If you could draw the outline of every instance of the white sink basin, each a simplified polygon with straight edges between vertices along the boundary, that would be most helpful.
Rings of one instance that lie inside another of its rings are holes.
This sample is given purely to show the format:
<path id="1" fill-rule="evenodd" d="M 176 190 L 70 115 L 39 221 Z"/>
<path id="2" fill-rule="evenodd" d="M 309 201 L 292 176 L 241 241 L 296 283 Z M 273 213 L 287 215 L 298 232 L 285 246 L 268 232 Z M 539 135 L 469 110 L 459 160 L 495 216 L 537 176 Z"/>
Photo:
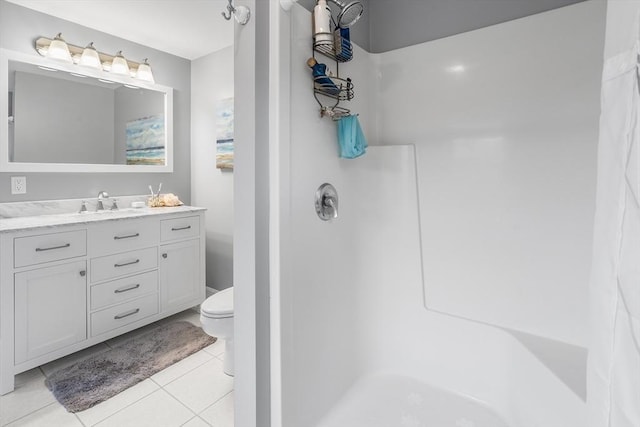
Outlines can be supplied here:
<path id="1" fill-rule="evenodd" d="M 115 210 L 109 210 L 111 209 L 97 211 L 93 211 L 77 212 L 70 215 L 72 215 L 79 218 L 84 217 L 94 217 L 98 216 L 111 217 L 132 216 L 136 216 L 136 214 L 142 215 L 148 212 L 150 208 L 144 207 L 146 208 L 123 208 Z"/>
<path id="2" fill-rule="evenodd" d="M 82 212 L 78 212 L 75 214 L 82 215 L 111 215 L 121 213 L 143 212 L 148 208 L 123 208 L 115 210 L 108 209 L 96 211 L 89 210 Z"/>

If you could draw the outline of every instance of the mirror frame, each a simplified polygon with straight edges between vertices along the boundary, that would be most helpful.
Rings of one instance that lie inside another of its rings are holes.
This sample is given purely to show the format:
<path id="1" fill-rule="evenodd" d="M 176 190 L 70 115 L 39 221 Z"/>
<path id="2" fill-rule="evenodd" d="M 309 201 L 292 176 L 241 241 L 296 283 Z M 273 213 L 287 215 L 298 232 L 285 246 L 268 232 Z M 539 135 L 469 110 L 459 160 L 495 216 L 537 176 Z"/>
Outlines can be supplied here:
<path id="1" fill-rule="evenodd" d="M 35 54 L 31 55 L 0 48 L 0 172 L 87 172 L 91 173 L 118 172 L 168 173 L 173 172 L 173 88 L 157 84 L 146 83 L 130 77 L 114 75 L 98 70 L 94 70 L 73 64 L 63 63 L 45 58 Z M 15 61 L 54 69 L 60 71 L 77 74 L 97 79 L 106 79 L 119 83 L 165 93 L 165 133 L 166 137 L 165 146 L 166 160 L 164 165 L 91 164 L 69 163 L 42 163 L 12 162 L 9 158 L 8 91 L 9 77 L 9 61 Z"/>

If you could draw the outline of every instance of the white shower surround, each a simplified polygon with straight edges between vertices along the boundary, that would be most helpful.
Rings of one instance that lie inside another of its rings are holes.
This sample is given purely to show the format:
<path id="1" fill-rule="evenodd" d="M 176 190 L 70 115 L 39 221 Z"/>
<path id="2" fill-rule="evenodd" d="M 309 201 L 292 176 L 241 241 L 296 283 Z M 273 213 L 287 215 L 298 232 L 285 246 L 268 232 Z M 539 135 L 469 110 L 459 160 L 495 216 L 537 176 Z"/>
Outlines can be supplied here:
<path id="1" fill-rule="evenodd" d="M 290 118 L 280 123 L 290 124 L 278 161 L 285 162 L 279 188 L 284 193 L 279 210 L 286 225 L 281 235 L 280 264 L 279 313 L 278 348 L 275 352 L 276 380 L 275 418 L 285 426 L 314 426 L 336 407 L 334 414 L 344 409 L 338 403 L 353 385 L 367 381 L 376 372 L 404 376 L 481 401 L 511 426 L 578 427 L 584 425 L 585 403 L 506 330 L 424 309 L 414 153 L 412 146 L 372 147 L 364 158 L 353 161 L 338 159 L 334 123 L 318 117 L 318 107 L 311 93 L 309 71 L 304 64 L 310 53 L 310 13 L 296 5 L 291 12 Z M 400 143 L 384 133 L 387 117 L 381 111 L 398 120 L 391 112 L 404 99 L 384 99 L 393 81 L 402 81 L 403 69 L 386 60 L 399 52 L 373 56 L 356 47 L 353 62 L 340 65 L 340 74 L 354 78 L 356 97 L 348 106 L 358 114 L 370 144 Z M 583 343 L 583 337 L 571 335 L 583 320 L 587 308 L 558 305 L 552 322 L 536 322 L 549 314 L 515 309 L 515 316 L 498 318 L 496 323 L 554 338 L 569 336 L 568 342 Z M 313 209 L 313 193 L 322 182 L 334 183 L 340 195 L 340 219 L 327 223 L 318 220 Z M 574 23 L 599 11 L 592 1 L 505 24 L 517 32 L 519 22 L 538 20 L 545 24 Z M 586 283 L 565 292 L 565 298 L 586 301 Z M 460 36 L 460 48 L 473 39 L 473 33 L 495 30 L 499 26 L 447 39 L 448 44 Z M 421 157 L 421 136 L 405 137 L 404 143 L 416 143 Z M 416 58 L 407 53 L 405 63 L 419 70 Z M 421 198 L 422 220 L 430 202 Z M 580 220 L 581 224 L 593 214 L 588 210 Z M 590 199 L 588 195 L 580 198 L 579 208 Z M 478 304 L 488 295 L 473 295 Z M 452 160 L 445 157 L 432 159 L 434 163 Z M 336 421 L 325 417 L 326 426 Z M 553 289 L 542 286 L 543 294 Z M 514 34 L 497 32 L 506 38 Z M 422 240 L 423 248 L 431 242 Z"/>
<path id="2" fill-rule="evenodd" d="M 425 278 L 425 302 L 428 308 L 584 347 L 588 346 L 588 293 L 595 197 L 600 85 L 606 4 L 598 1 L 589 1 L 487 28 L 378 55 L 382 76 L 377 91 L 378 139 L 383 144 L 417 144 L 420 199 L 424 207 L 421 213 Z"/>

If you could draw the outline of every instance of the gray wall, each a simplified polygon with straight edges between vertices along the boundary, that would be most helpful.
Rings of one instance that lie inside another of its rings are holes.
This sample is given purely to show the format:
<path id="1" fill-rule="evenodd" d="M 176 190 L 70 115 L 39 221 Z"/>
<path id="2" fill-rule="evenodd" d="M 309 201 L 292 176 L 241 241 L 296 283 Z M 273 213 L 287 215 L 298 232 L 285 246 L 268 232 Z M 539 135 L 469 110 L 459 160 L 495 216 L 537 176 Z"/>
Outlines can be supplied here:
<path id="1" fill-rule="evenodd" d="M 476 1 L 445 0 L 370 0 L 371 53 L 379 53 L 437 39 L 497 24 L 579 2 L 584 0 L 546 0 L 524 1 L 488 0 Z"/>
<path id="2" fill-rule="evenodd" d="M 191 107 L 192 119 L 191 123 L 192 145 L 192 175 L 191 179 L 192 195 L 192 204 L 208 208 L 205 218 L 206 226 L 206 286 L 221 290 L 233 285 L 233 207 L 234 171 L 217 169 L 215 165 L 216 147 L 216 114 L 218 103 L 222 99 L 234 97 L 234 84 L 233 47 L 231 46 L 192 61 L 191 77 L 192 85 Z"/>
<path id="3" fill-rule="evenodd" d="M 585 0 L 545 0 L 523 1 L 487 0 L 476 1 L 466 0 L 362 0 L 365 10 L 360 21 L 351 28 L 351 37 L 353 41 L 366 50 L 373 53 L 380 53 L 437 39 L 489 26 L 576 3 Z M 300 0 L 300 4 L 310 11 L 315 4 L 315 0 Z M 330 3 L 332 10 L 337 10 L 337 6 Z"/>
<path id="4" fill-rule="evenodd" d="M 124 55 L 134 61 L 149 58 L 157 83 L 174 88 L 174 173 L 0 173 L 0 202 L 68 198 L 80 198 L 95 197 L 100 190 L 105 190 L 114 196 L 140 194 L 146 194 L 148 185 L 153 184 L 156 188 L 159 182 L 163 182 L 163 191 L 176 193 L 186 204 L 191 202 L 190 174 L 190 61 L 85 27 L 0 0 L 0 47 L 36 55 L 33 45 L 36 38 L 41 36 L 52 37 L 60 31 L 69 43 L 82 45 L 93 41 L 100 51 L 113 54 L 119 50 L 123 51 Z M 10 176 L 27 176 L 27 195 L 10 195 Z"/>

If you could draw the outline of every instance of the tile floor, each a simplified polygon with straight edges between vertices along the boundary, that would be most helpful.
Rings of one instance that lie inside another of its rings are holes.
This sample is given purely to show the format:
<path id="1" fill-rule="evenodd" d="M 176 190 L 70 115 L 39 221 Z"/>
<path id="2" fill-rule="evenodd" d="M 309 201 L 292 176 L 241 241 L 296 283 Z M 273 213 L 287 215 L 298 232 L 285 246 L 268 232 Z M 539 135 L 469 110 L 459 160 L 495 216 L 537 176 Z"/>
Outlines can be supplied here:
<path id="1" fill-rule="evenodd" d="M 233 379 L 222 372 L 224 343 L 220 340 L 100 404 L 79 413 L 68 413 L 56 400 L 44 384 L 45 375 L 98 352 L 103 351 L 131 336 L 149 329 L 150 325 L 23 373 L 17 376 L 15 391 L 0 397 L 0 426 L 17 427 L 87 427 L 91 426 L 106 427 L 233 427 Z M 192 309 L 155 323 L 177 320 L 186 320 L 199 326 L 199 314 Z"/>

